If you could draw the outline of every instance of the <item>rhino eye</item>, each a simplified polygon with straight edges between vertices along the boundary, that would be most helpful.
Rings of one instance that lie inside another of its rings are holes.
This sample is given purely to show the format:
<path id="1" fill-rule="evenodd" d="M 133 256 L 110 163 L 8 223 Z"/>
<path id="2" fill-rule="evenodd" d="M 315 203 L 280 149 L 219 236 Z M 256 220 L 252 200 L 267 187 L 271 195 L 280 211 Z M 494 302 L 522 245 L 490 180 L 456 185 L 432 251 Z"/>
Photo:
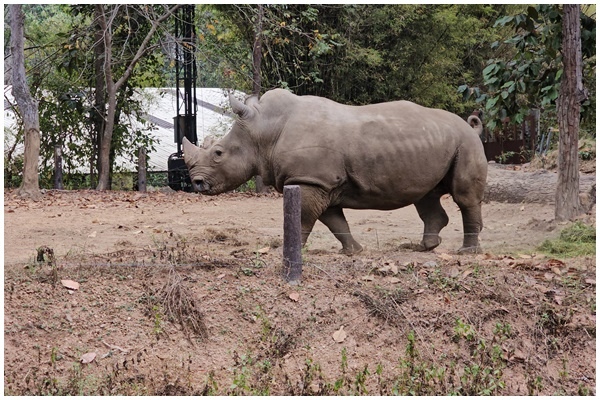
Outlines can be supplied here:
<path id="1" fill-rule="evenodd" d="M 220 150 L 215 150 L 215 152 L 216 156 L 220 156 L 222 155 L 222 151 Z"/>

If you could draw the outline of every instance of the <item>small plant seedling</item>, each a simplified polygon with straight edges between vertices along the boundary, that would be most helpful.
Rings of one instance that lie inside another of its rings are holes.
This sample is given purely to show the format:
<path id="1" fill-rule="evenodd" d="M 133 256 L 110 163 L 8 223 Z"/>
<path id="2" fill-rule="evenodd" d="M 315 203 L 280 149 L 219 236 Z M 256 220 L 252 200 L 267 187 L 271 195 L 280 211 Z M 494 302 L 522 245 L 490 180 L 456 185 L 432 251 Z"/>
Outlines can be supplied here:
<path id="1" fill-rule="evenodd" d="M 455 335 L 455 339 L 458 340 L 462 337 L 468 341 L 473 341 L 475 338 L 475 332 L 474 328 L 470 325 L 465 323 L 459 318 L 456 322 L 454 329 Z"/>

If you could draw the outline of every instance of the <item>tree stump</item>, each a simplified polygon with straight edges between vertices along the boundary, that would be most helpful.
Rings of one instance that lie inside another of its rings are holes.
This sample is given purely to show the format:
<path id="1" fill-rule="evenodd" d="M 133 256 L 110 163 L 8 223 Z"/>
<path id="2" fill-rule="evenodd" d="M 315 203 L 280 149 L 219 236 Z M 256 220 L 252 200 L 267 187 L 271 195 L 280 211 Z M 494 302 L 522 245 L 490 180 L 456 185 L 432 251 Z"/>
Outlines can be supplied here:
<path id="1" fill-rule="evenodd" d="M 55 166 L 54 173 L 54 189 L 58 189 L 60 190 L 64 189 L 63 184 L 62 156 L 62 145 L 54 145 L 54 162 Z"/>
<path id="2" fill-rule="evenodd" d="M 283 250 L 283 278 L 290 284 L 300 284 L 302 273 L 302 257 L 301 250 L 302 246 L 301 227 L 301 194 L 299 185 L 286 185 L 283 190 L 284 202 L 284 227 Z"/>
<path id="3" fill-rule="evenodd" d="M 143 192 L 147 192 L 147 162 L 146 149 L 143 147 L 139 147 L 138 152 L 138 191 Z"/>

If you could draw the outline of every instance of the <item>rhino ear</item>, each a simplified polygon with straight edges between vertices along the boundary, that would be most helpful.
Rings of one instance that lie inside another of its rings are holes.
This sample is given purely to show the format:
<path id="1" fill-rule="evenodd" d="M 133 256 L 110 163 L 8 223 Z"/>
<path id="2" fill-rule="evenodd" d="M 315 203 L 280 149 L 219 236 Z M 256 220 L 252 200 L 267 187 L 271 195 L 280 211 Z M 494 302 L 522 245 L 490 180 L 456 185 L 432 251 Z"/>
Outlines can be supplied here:
<path id="1" fill-rule="evenodd" d="M 239 116 L 240 118 L 245 119 L 251 118 L 254 114 L 254 110 L 250 107 L 235 98 L 234 94 L 230 94 L 229 97 L 230 102 L 233 112 Z"/>
<path id="2" fill-rule="evenodd" d="M 183 146 L 184 160 L 187 166 L 188 165 L 193 165 L 197 159 L 198 155 L 199 155 L 200 149 L 192 143 L 185 137 L 184 137 L 182 141 Z"/>

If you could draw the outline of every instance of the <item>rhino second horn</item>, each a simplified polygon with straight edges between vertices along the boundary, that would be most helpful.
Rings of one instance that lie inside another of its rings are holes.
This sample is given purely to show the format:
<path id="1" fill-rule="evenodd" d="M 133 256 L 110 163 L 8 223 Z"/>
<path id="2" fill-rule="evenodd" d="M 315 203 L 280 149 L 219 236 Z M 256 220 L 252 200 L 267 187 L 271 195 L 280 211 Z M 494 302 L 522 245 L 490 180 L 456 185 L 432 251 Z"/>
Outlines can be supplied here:
<path id="1" fill-rule="evenodd" d="M 206 136 L 203 141 L 202 148 L 207 149 L 209 149 L 215 142 L 216 141 L 214 136 Z"/>
<path id="2" fill-rule="evenodd" d="M 244 119 L 252 116 L 253 112 L 253 110 L 249 107 L 240 101 L 232 94 L 230 94 L 229 97 L 230 102 L 233 112 L 239 116 L 239 117 Z"/>

